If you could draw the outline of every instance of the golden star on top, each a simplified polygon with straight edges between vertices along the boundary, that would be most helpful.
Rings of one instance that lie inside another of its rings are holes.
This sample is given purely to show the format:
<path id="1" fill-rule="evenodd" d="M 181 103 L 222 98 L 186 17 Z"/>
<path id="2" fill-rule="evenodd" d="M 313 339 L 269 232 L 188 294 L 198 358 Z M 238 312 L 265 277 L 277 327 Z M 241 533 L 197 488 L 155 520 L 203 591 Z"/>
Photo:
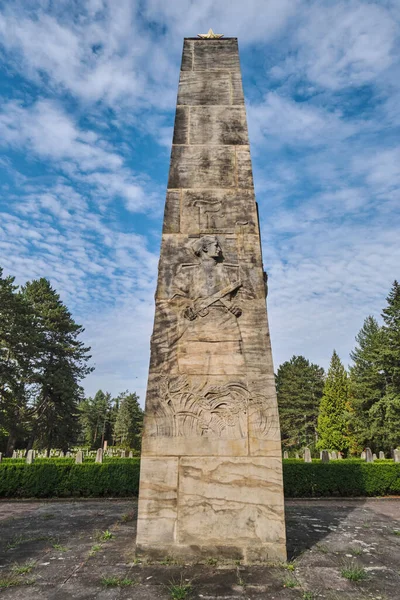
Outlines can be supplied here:
<path id="1" fill-rule="evenodd" d="M 212 29 L 210 28 L 207 34 L 198 34 L 198 38 L 199 37 L 203 39 L 217 39 L 222 38 L 224 34 L 220 34 L 214 33 Z"/>

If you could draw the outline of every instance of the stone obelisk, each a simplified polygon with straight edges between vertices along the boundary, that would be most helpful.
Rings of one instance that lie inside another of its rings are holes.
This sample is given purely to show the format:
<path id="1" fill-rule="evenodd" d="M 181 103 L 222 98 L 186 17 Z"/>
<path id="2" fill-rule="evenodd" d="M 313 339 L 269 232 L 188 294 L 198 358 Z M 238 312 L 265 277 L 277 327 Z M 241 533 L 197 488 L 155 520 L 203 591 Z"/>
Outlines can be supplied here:
<path id="1" fill-rule="evenodd" d="M 137 541 L 137 551 L 154 559 L 172 556 L 194 559 L 213 556 L 250 562 L 286 558 L 280 432 L 266 306 L 266 288 L 262 262 L 259 225 L 254 191 L 237 38 L 214 39 L 207 36 L 203 39 L 185 38 L 182 59 L 161 249 L 142 448 Z"/>

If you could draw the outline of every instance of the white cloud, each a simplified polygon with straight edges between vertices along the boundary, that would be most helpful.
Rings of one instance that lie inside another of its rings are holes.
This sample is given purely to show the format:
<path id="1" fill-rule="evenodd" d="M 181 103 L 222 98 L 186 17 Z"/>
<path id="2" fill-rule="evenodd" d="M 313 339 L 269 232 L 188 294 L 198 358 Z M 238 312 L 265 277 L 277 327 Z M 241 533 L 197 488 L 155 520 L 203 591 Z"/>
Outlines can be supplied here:
<path id="1" fill-rule="evenodd" d="M 331 112 L 304 102 L 300 103 L 270 91 L 265 95 L 263 102 L 249 105 L 248 110 L 250 139 L 255 143 L 284 144 L 284 143 L 322 146 L 347 137 L 353 134 L 357 129 L 357 124 L 341 122 L 341 115 L 339 111 Z"/>

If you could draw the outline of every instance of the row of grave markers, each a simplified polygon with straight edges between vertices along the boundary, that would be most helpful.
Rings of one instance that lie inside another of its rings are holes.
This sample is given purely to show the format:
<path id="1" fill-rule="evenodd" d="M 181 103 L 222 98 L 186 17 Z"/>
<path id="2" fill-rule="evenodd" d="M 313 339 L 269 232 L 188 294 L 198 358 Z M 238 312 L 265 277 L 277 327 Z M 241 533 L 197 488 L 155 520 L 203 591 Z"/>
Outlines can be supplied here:
<path id="1" fill-rule="evenodd" d="M 361 459 L 367 462 L 373 462 L 379 458 L 380 461 L 386 459 L 384 451 L 380 451 L 378 456 L 372 452 L 370 448 L 366 448 L 361 454 Z M 326 463 L 332 460 L 339 460 L 343 459 L 342 453 L 334 451 L 330 452 L 327 450 L 322 450 L 320 453 L 320 458 L 322 462 Z M 304 462 L 312 463 L 311 452 L 309 448 L 305 448 L 303 456 Z M 392 458 L 395 462 L 400 463 L 400 449 L 398 448 L 392 450 Z M 284 459 L 288 459 L 289 455 L 288 451 L 284 451 L 283 456 Z M 301 459 L 299 453 L 295 453 L 295 459 Z"/>
<path id="2" fill-rule="evenodd" d="M 116 451 L 104 450 L 100 447 L 95 454 L 95 463 L 102 463 L 104 457 L 135 458 L 136 454 L 134 455 L 133 451 L 121 450 Z M 91 451 L 86 452 L 79 450 L 75 453 L 59 451 L 50 454 L 50 458 L 71 458 L 75 457 L 75 464 L 82 464 L 85 455 L 89 457 L 94 456 L 95 452 Z M 31 449 L 27 452 L 22 450 L 13 452 L 12 459 L 18 459 L 25 458 L 27 464 L 32 464 L 36 458 L 47 458 L 47 453 L 37 453 L 35 450 Z M 0 451 L 0 464 L 2 461 L 3 457 Z"/>

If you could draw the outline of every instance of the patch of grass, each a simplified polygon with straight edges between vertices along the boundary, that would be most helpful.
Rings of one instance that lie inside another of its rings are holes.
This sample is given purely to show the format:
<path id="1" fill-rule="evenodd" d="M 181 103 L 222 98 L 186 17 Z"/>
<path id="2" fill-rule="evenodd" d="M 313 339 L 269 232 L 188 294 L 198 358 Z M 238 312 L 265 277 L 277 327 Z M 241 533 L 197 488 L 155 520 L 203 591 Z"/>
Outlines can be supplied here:
<path id="1" fill-rule="evenodd" d="M 54 549 L 59 551 L 64 552 L 68 551 L 68 548 L 60 544 L 56 543 L 52 545 Z"/>
<path id="2" fill-rule="evenodd" d="M 393 534 L 397 536 L 400 536 L 400 530 L 393 530 Z"/>
<path id="3" fill-rule="evenodd" d="M 316 597 L 314 593 L 309 591 L 305 591 L 302 597 L 302 600 L 315 600 Z"/>
<path id="4" fill-rule="evenodd" d="M 137 584 L 136 580 L 131 579 L 126 577 L 124 578 L 113 576 L 103 576 L 101 580 L 101 584 L 105 587 L 126 587 Z"/>
<path id="5" fill-rule="evenodd" d="M 168 589 L 169 595 L 171 600 L 186 600 L 190 595 L 192 591 L 192 586 L 190 582 L 183 580 L 182 575 L 179 583 L 171 581 L 167 589 Z"/>
<path id="6" fill-rule="evenodd" d="M 286 588 L 293 588 L 297 586 L 298 584 L 297 580 L 292 577 L 287 577 L 283 582 L 283 587 Z"/>
<path id="7" fill-rule="evenodd" d="M 97 544 L 93 545 L 89 553 L 89 556 L 93 556 L 94 555 L 99 551 L 101 550 L 102 546 L 101 544 Z"/>
<path id="8" fill-rule="evenodd" d="M 356 556 L 362 555 L 362 550 L 359 548 L 350 548 L 348 552 Z"/>
<path id="9" fill-rule="evenodd" d="M 357 582 L 363 580 L 367 577 L 367 574 L 363 567 L 354 562 L 352 562 L 343 566 L 341 570 L 341 576 L 351 581 Z"/>
<path id="10" fill-rule="evenodd" d="M 286 563 L 282 564 L 282 568 L 283 568 L 291 572 L 293 572 L 295 569 L 295 563 L 293 561 L 289 561 Z"/>
<path id="11" fill-rule="evenodd" d="M 27 574 L 27 573 L 31 572 L 35 565 L 35 561 L 31 561 L 23 565 L 14 565 L 11 569 L 12 573 L 19 575 Z"/>
<path id="12" fill-rule="evenodd" d="M 218 559 L 214 557 L 210 557 L 206 559 L 206 564 L 212 566 L 213 566 L 217 565 L 218 561 Z"/>
<path id="13" fill-rule="evenodd" d="M 122 523 L 125 523 L 133 521 L 135 519 L 135 515 L 134 511 L 132 511 L 122 515 L 120 520 L 121 520 Z"/>
<path id="14" fill-rule="evenodd" d="M 41 541 L 52 541 L 54 538 L 45 535 L 43 536 L 30 537 L 26 537 L 22 535 L 17 535 L 19 536 L 15 536 L 7 543 L 6 548 L 6 550 L 9 550 L 17 548 L 20 545 L 24 543 L 30 542 Z"/>
<path id="15" fill-rule="evenodd" d="M 0 578 L 0 590 L 21 585 L 22 581 L 19 579 L 15 577 L 11 576 L 6 576 L 2 578 Z"/>
<path id="16" fill-rule="evenodd" d="M 107 541 L 112 539 L 115 537 L 108 529 L 101 533 L 100 537 L 100 541 Z"/>

